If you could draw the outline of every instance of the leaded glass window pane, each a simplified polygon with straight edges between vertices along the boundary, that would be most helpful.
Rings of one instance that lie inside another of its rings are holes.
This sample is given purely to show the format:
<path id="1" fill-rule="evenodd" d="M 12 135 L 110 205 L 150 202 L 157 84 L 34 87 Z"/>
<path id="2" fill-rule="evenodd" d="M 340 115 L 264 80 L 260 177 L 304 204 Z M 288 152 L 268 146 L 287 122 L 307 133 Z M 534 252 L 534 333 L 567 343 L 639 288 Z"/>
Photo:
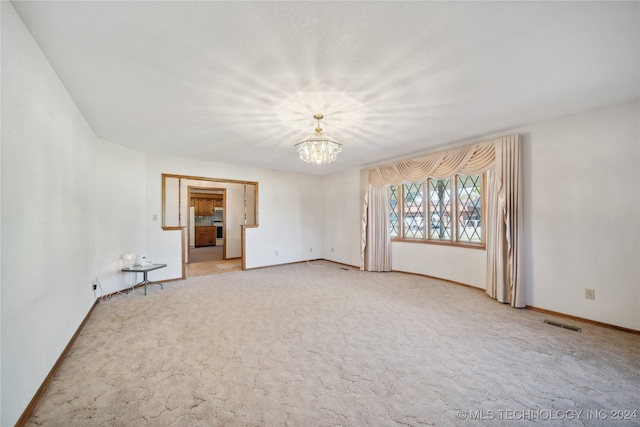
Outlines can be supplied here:
<path id="1" fill-rule="evenodd" d="M 399 208 L 398 203 L 398 186 L 390 186 L 389 196 L 390 210 L 390 236 L 393 238 L 398 236 L 399 231 L 398 212 Z"/>
<path id="2" fill-rule="evenodd" d="M 451 179 L 438 180 L 434 179 L 428 180 L 429 189 L 428 193 L 429 207 L 429 223 L 430 231 L 429 235 L 431 239 L 452 240 L 451 223 Z"/>
<path id="3" fill-rule="evenodd" d="M 482 242 L 481 196 L 482 182 L 482 175 L 476 175 L 474 176 L 457 176 L 458 202 L 458 240 L 470 242 Z"/>
<path id="4" fill-rule="evenodd" d="M 424 198 L 423 183 L 405 183 L 403 186 L 404 204 L 403 209 L 403 237 L 410 238 L 424 238 Z"/>

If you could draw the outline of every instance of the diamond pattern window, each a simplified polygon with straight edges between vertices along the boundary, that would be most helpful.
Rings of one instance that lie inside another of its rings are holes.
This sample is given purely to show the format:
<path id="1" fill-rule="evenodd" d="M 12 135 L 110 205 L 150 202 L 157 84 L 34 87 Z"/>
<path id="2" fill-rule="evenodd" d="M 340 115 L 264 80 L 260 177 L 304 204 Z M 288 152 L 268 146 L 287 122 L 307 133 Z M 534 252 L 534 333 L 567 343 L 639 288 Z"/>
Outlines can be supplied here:
<path id="1" fill-rule="evenodd" d="M 389 186 L 390 220 L 390 234 L 393 239 L 416 242 L 457 244 L 484 247 L 483 222 L 483 174 L 470 176 L 458 175 L 445 179 L 428 179 L 422 182 L 406 183 L 401 186 Z"/>
<path id="2" fill-rule="evenodd" d="M 429 179 L 429 208 L 430 230 L 430 236 L 432 239 L 447 240 L 451 240 L 451 179 L 441 180 L 437 180 Z"/>
<path id="3" fill-rule="evenodd" d="M 424 210 L 423 183 L 407 183 L 403 185 L 403 219 L 403 236 L 411 238 L 420 238 L 424 237 Z"/>
<path id="4" fill-rule="evenodd" d="M 390 236 L 393 238 L 398 237 L 399 233 L 399 225 L 398 220 L 399 216 L 398 196 L 398 186 L 390 186 L 390 195 L 389 199 L 390 207 Z"/>
<path id="5" fill-rule="evenodd" d="M 481 203 L 482 175 L 474 176 L 457 176 L 458 200 L 458 240 L 470 242 L 482 242 L 482 226 Z"/>

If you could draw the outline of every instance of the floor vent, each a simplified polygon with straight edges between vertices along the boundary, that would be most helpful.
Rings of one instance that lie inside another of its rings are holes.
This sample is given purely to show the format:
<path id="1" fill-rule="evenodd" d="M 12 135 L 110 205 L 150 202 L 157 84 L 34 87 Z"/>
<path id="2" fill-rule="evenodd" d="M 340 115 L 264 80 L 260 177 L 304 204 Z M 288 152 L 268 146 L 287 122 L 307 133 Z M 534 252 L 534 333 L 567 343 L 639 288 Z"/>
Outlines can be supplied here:
<path id="1" fill-rule="evenodd" d="M 350 269 L 342 267 L 340 268 L 343 270 L 347 271 Z"/>
<path id="2" fill-rule="evenodd" d="M 581 328 L 569 325 L 564 324 L 557 322 L 548 320 L 544 320 L 544 323 L 563 328 L 563 329 L 567 329 L 578 332 L 581 332 Z"/>

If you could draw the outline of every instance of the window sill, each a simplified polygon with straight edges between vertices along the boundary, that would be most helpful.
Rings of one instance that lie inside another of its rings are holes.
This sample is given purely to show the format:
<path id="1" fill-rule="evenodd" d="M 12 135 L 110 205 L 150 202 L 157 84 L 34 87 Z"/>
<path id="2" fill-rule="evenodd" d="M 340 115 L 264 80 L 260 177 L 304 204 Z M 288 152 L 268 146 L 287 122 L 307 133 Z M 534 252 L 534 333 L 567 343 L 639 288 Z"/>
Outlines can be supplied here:
<path id="1" fill-rule="evenodd" d="M 391 241 L 394 242 L 408 243 L 429 244 L 445 246 L 460 247 L 464 248 L 486 250 L 486 246 L 485 243 L 470 243 L 464 242 L 442 241 L 421 239 L 403 238 L 392 238 Z"/>

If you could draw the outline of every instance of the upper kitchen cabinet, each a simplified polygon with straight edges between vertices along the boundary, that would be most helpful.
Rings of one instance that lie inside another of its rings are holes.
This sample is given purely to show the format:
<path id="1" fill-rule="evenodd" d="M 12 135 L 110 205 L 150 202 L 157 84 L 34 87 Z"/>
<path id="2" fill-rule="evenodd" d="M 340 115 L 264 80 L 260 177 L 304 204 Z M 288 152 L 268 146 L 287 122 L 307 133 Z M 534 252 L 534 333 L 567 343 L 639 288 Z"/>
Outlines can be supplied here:
<path id="1" fill-rule="evenodd" d="M 197 195 L 191 197 L 190 205 L 194 207 L 196 217 L 197 216 L 209 216 L 213 215 L 216 207 L 223 207 L 222 195 L 197 194 Z"/>

